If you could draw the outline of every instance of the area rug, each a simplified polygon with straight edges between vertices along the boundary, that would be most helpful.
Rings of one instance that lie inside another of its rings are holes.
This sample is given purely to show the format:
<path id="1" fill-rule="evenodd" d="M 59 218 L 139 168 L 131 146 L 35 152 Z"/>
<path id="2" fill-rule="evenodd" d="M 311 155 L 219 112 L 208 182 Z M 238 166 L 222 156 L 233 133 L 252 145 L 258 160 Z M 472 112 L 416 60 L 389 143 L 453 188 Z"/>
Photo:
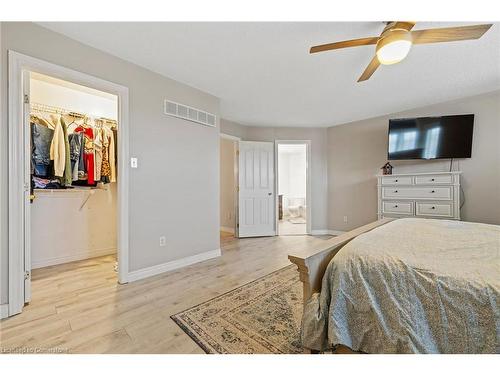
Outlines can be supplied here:
<path id="1" fill-rule="evenodd" d="M 207 353 L 247 354 L 252 353 L 301 353 L 300 334 L 300 325 L 302 313 L 302 285 L 299 280 L 298 273 L 295 266 L 291 265 L 208 301 L 171 316 L 176 323 Z"/>

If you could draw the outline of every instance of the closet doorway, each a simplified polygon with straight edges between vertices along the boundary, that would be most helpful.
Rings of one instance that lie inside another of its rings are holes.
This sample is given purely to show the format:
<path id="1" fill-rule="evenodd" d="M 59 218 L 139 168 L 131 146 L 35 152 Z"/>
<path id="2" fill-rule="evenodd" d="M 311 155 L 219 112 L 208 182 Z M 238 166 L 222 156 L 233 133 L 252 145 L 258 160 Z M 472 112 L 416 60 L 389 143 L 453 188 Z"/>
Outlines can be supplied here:
<path id="1" fill-rule="evenodd" d="M 275 149 L 276 151 L 277 197 L 276 208 L 277 215 L 276 216 L 277 221 L 276 226 L 278 235 L 305 235 L 310 234 L 311 230 L 310 219 L 311 217 L 309 165 L 310 156 L 310 141 L 276 141 Z"/>
<path id="2" fill-rule="evenodd" d="M 128 90 L 120 86 L 33 58 L 9 51 L 9 123 L 11 151 L 9 165 L 9 316 L 21 312 L 23 305 L 31 301 L 31 270 L 99 257 L 106 266 L 116 270 L 116 282 L 126 283 L 128 273 L 128 173 L 124 161 L 128 159 L 128 135 L 128 121 L 125 110 L 128 106 Z M 71 277 L 71 272 L 64 272 L 64 277 Z"/>

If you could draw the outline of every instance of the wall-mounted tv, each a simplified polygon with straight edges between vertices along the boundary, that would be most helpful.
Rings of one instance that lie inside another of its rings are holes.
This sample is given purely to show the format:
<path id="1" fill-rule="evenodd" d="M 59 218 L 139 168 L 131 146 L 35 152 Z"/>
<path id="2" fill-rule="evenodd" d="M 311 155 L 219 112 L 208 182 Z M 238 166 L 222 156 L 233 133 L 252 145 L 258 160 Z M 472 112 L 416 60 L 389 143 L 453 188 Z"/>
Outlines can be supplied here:
<path id="1" fill-rule="evenodd" d="M 425 159 L 460 158 L 471 158 L 471 153 L 473 132 L 474 114 L 468 114 L 464 115 L 454 115 L 435 117 L 428 117 L 397 119 L 389 119 L 388 160 Z"/>

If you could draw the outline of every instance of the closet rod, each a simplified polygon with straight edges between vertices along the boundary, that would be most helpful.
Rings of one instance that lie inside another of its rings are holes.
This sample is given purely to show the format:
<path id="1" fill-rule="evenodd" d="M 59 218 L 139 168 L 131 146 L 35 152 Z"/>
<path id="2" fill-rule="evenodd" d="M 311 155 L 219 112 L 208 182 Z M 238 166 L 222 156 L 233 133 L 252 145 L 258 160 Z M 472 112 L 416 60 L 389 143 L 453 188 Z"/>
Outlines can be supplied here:
<path id="1" fill-rule="evenodd" d="M 83 118 L 90 117 L 85 114 L 59 107 L 38 103 L 34 102 L 30 104 L 32 110 L 37 111 L 53 113 L 59 114 L 64 115 L 62 114 L 67 114 L 71 116 Z M 115 124 L 117 124 L 116 120 L 103 117 L 94 117 L 95 119 Z"/>

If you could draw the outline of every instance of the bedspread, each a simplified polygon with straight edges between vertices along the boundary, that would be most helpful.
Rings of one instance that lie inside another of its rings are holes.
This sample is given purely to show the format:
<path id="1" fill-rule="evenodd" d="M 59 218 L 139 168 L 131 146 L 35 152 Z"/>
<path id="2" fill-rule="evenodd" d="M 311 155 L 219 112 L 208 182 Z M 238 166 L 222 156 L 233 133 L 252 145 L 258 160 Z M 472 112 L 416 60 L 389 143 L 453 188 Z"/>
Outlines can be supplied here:
<path id="1" fill-rule="evenodd" d="M 456 221 L 408 218 L 396 220 L 357 237 L 342 248 L 329 264 L 323 278 L 321 293 L 314 294 L 305 305 L 302 326 L 302 340 L 305 347 L 317 350 L 326 350 L 341 344 L 354 350 L 370 353 L 500 353 L 500 226 Z"/>

